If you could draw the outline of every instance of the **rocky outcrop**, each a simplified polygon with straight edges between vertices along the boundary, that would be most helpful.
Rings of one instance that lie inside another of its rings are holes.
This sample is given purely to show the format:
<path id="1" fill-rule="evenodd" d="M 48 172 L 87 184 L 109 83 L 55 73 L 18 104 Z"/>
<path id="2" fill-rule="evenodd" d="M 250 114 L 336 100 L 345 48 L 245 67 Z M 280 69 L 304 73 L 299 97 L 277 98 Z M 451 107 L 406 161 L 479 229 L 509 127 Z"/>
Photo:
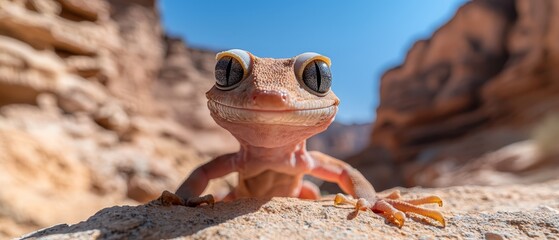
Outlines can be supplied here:
<path id="1" fill-rule="evenodd" d="M 340 159 L 344 159 L 362 150 L 366 147 L 369 140 L 369 134 L 371 127 L 371 123 L 353 124 L 346 124 L 337 122 L 333 122 L 328 128 L 327 130 L 307 140 L 307 148 L 310 150 L 316 150 Z"/>
<path id="2" fill-rule="evenodd" d="M 154 200 L 164 189 L 173 190 L 191 169 L 219 152 L 215 149 L 230 142 L 206 144 L 223 136 L 224 132 L 208 133 L 202 138 L 193 129 L 198 129 L 203 119 L 181 121 L 180 117 L 191 113 L 188 109 L 178 112 L 181 106 L 157 100 L 161 95 L 181 102 L 185 96 L 185 92 L 175 91 L 174 87 L 192 85 L 191 92 L 202 92 L 192 98 L 199 99 L 208 86 L 198 83 L 213 78 L 206 65 L 213 62 L 199 57 L 213 54 L 189 49 L 181 41 L 174 45 L 164 40 L 156 2 L 148 1 L 0 0 L 0 186 L 0 238 L 11 237 L 59 222 L 73 222 L 90 215 L 101 208 L 117 204 L 133 204 Z M 160 72 L 164 73 L 177 64 L 185 64 L 183 74 L 168 77 L 159 81 Z M 175 47 L 184 50 L 178 58 L 189 59 L 185 62 L 173 63 L 173 54 L 167 53 Z M 180 84 L 160 91 L 160 85 L 173 81 Z M 216 145 L 216 148 L 202 149 L 203 145 Z M 210 121 L 205 129 L 215 129 L 217 125 L 212 126 Z M 195 116 L 202 115 L 196 106 Z"/>
<path id="3" fill-rule="evenodd" d="M 121 81 L 111 81 L 107 83 L 107 87 L 119 98 L 125 100 L 129 107 L 138 112 L 155 115 L 159 114 L 160 107 L 155 100 L 153 94 L 152 89 L 147 86 L 152 86 L 156 80 L 164 60 L 165 43 L 162 40 L 164 34 L 160 22 L 160 18 L 156 0 L 109 0 L 111 11 L 111 18 L 117 26 L 121 44 L 121 51 L 117 52 L 118 61 L 111 65 L 119 70 L 120 77 Z"/>
<path id="4" fill-rule="evenodd" d="M 452 176 L 461 171 L 467 172 L 473 169 L 464 165 L 488 159 L 484 155 L 501 148 L 518 147 L 514 143 L 535 138 L 533 131 L 547 118 L 559 111 L 559 71 L 556 66 L 559 62 L 559 3 L 552 0 L 475 0 L 463 5 L 451 20 L 435 32 L 431 38 L 417 42 L 409 51 L 404 64 L 386 72 L 381 79 L 380 103 L 372 133 L 370 147 L 351 161 L 357 165 L 367 165 L 372 169 L 377 165 L 381 166 L 394 165 L 392 176 L 402 175 L 407 177 L 395 181 L 410 185 L 439 186 L 469 183 L 493 184 L 501 180 L 482 181 L 470 178 L 470 182 L 454 181 Z M 533 157 L 529 165 L 537 168 L 546 166 L 547 157 Z M 522 175 L 524 170 L 509 170 L 497 175 Z M 492 171 L 497 167 L 486 165 L 485 170 Z M 559 136 L 547 141 L 559 143 Z M 507 159 L 492 161 L 504 163 Z M 367 159 L 376 158 L 375 163 Z"/>
<path id="5" fill-rule="evenodd" d="M 127 203 L 142 202 L 153 199 L 161 190 L 172 188 L 183 178 L 182 174 L 201 162 L 199 155 L 193 148 L 186 146 L 176 139 L 162 136 L 166 132 L 173 132 L 168 128 L 155 129 L 150 120 L 173 126 L 173 122 L 159 119 L 150 119 L 134 116 L 131 120 L 131 127 L 141 129 L 129 134 L 130 139 L 126 141 L 121 140 L 116 132 L 104 129 L 86 115 L 68 115 L 61 112 L 48 95 L 39 95 L 40 106 L 18 105 L 3 106 L 0 110 L 0 161 L 2 192 L 0 202 L 3 206 L 0 216 L 3 222 L 10 222 L 19 228 L 4 224 L 0 224 L 0 232 L 4 237 L 62 221 L 76 221 L 104 206 Z"/>
<path id="6" fill-rule="evenodd" d="M 203 152 L 213 156 L 220 154 L 233 152 L 239 149 L 238 141 L 228 132 L 216 124 L 212 118 L 206 104 L 207 100 L 205 94 L 214 84 L 215 52 L 206 50 L 189 48 L 181 38 L 165 37 L 166 50 L 164 63 L 154 87 L 154 93 L 157 101 L 165 105 L 168 111 L 176 121 L 187 127 L 189 133 L 197 138 L 192 143 L 195 148 Z"/>
<path id="7" fill-rule="evenodd" d="M 156 202 L 139 206 L 120 206 L 103 209 L 86 220 L 74 225 L 61 224 L 47 229 L 25 235 L 22 239 L 194 239 L 274 239 L 287 237 L 295 239 L 555 239 L 559 234 L 559 194 L 556 190 L 559 184 L 556 180 L 541 184 L 515 185 L 496 187 L 457 187 L 438 189 L 401 189 L 407 199 L 429 194 L 437 194 L 444 199 L 444 207 L 426 206 L 430 208 L 441 209 L 447 223 L 446 227 L 440 227 L 424 218 L 409 216 L 404 226 L 400 229 L 387 223 L 381 216 L 368 211 L 355 215 L 351 206 L 333 206 L 332 200 L 316 201 L 282 198 L 274 198 L 270 200 L 242 199 L 225 203 L 218 203 L 213 207 L 205 206 L 194 208 L 179 206 L 163 207 Z"/>

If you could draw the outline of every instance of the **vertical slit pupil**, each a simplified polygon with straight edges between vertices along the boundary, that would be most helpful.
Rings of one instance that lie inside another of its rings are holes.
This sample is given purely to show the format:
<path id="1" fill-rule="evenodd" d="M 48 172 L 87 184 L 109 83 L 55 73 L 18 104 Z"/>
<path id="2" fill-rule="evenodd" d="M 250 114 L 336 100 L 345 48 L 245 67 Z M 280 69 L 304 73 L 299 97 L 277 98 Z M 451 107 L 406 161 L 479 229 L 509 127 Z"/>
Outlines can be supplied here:
<path id="1" fill-rule="evenodd" d="M 315 89 L 319 92 L 320 92 L 321 78 L 320 68 L 319 67 L 316 61 L 314 61 L 314 64 L 317 77 L 317 89 Z"/>
<path id="2" fill-rule="evenodd" d="M 226 84 L 224 85 L 229 86 L 229 81 L 230 75 L 232 64 L 233 59 L 234 58 L 230 57 L 229 60 L 226 70 Z"/>

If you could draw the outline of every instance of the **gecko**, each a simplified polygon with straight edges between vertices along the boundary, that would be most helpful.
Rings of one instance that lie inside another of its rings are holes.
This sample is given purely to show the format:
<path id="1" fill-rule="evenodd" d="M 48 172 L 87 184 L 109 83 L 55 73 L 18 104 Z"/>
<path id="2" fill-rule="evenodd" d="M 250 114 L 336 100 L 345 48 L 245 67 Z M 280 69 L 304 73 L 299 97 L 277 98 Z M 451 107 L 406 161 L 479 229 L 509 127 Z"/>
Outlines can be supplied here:
<path id="1" fill-rule="evenodd" d="M 442 199 L 437 196 L 428 196 L 411 200 L 402 200 L 399 191 L 395 191 L 385 197 L 379 197 L 373 187 L 359 171 L 342 161 L 317 151 L 306 151 L 306 139 L 325 130 L 335 118 L 340 101 L 331 89 L 332 82 L 331 61 L 328 57 L 310 51 L 288 59 L 260 58 L 245 50 L 233 49 L 216 54 L 215 83 L 206 94 L 208 107 L 211 115 L 217 124 L 230 132 L 240 142 L 240 151 L 220 156 L 198 167 L 187 177 L 174 194 L 167 191 L 163 192 L 160 199 L 165 205 L 182 205 L 194 207 L 203 204 L 213 204 L 216 200 L 212 195 L 200 196 L 211 179 L 219 178 L 233 172 L 238 172 L 238 185 L 229 193 L 219 200 L 226 201 L 247 197 L 263 198 L 280 197 L 292 197 L 304 199 L 320 199 L 319 187 L 302 177 L 309 175 L 325 181 L 336 183 L 346 195 L 339 193 L 334 197 L 334 204 L 352 204 L 355 208 L 355 213 L 369 209 L 385 217 L 387 221 L 399 227 L 403 226 L 406 219 L 406 213 L 414 213 L 433 219 L 445 227 L 445 219 L 439 211 L 418 206 L 424 204 L 435 203 L 442 207 Z"/>

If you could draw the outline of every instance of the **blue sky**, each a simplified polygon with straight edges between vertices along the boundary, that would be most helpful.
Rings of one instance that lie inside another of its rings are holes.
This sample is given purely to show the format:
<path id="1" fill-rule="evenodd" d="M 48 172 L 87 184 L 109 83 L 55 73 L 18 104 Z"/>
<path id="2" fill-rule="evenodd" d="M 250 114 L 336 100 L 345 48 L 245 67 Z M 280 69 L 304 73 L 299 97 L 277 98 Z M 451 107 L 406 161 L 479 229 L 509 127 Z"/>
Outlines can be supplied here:
<path id="1" fill-rule="evenodd" d="M 381 75 L 386 70 L 402 63 L 406 53 L 415 41 L 430 37 L 433 32 L 452 17 L 458 7 L 467 0 L 383 0 L 341 1 L 331 0 L 243 1 L 163 0 L 160 5 L 165 29 L 169 34 L 184 37 L 190 46 L 201 47 L 214 50 L 224 50 L 234 48 L 244 49 L 260 57 L 287 58 L 309 51 L 317 52 L 332 58 L 333 90 L 341 100 L 340 109 L 336 119 L 346 123 L 373 121 L 378 102 L 378 88 Z"/>

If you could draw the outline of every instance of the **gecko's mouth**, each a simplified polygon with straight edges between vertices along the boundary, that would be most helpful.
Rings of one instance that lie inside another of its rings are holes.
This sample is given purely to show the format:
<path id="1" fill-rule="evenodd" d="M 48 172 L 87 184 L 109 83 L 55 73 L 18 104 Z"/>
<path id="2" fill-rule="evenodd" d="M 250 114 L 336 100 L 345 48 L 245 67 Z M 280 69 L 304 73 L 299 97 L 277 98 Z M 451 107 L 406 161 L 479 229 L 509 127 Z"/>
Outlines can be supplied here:
<path id="1" fill-rule="evenodd" d="M 333 105 L 320 108 L 299 109 L 289 110 L 274 110 L 252 109 L 229 106 L 215 101 L 209 100 L 208 105 L 212 115 L 224 120 L 235 123 L 246 123 L 269 124 L 278 125 L 301 126 L 315 126 L 326 122 L 330 122 L 337 112 L 337 105 Z"/>

